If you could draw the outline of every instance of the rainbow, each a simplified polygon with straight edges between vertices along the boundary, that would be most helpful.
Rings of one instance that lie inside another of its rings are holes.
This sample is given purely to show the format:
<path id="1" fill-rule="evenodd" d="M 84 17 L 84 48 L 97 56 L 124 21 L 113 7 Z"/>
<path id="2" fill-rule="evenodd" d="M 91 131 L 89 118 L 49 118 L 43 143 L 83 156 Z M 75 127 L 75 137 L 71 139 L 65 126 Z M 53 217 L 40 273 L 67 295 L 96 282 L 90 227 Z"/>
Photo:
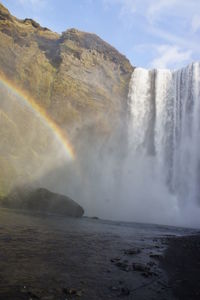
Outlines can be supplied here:
<path id="1" fill-rule="evenodd" d="M 20 99 L 23 103 L 25 105 L 30 108 L 32 112 L 37 115 L 40 119 L 50 130 L 53 134 L 54 136 L 62 146 L 66 154 L 69 159 L 74 160 L 75 156 L 73 148 L 68 139 L 66 135 L 56 123 L 52 120 L 44 109 L 39 105 L 37 103 L 35 100 L 23 91 L 18 88 L 10 81 L 1 74 L 0 75 L 0 87 L 1 85 L 10 91 L 11 93 L 20 98 Z"/>

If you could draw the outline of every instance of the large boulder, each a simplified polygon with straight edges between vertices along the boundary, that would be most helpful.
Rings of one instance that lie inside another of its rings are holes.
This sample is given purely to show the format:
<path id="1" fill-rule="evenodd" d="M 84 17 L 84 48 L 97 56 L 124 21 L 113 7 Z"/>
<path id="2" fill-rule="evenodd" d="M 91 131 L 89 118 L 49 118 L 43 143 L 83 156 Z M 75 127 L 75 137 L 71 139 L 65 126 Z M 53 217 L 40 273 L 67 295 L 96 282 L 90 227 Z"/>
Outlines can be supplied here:
<path id="1" fill-rule="evenodd" d="M 24 188 L 15 188 L 8 196 L 1 199 L 0 205 L 6 208 L 19 209 L 24 210 L 28 210 L 32 212 L 49 213 L 57 214 L 66 216 L 75 217 L 82 217 L 84 211 L 82 207 L 70 198 L 66 196 L 55 193 L 43 188 L 34 189 Z"/>

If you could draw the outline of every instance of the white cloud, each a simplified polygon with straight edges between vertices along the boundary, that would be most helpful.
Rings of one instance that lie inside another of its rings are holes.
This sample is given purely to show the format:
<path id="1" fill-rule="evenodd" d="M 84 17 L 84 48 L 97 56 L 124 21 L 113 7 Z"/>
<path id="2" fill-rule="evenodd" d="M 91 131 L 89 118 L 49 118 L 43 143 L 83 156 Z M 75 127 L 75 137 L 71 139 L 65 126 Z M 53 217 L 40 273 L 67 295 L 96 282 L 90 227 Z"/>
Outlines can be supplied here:
<path id="1" fill-rule="evenodd" d="M 144 33 L 144 37 L 136 38 L 141 42 L 147 40 L 150 42 L 145 45 L 147 53 L 149 52 L 148 48 L 152 50 L 152 43 L 157 45 L 156 50 L 157 56 L 150 64 L 160 67 L 173 66 L 173 65 L 178 66 L 186 61 L 199 59 L 200 47 L 200 37 L 196 34 L 200 29 L 200 0 L 103 0 L 110 6 L 118 4 L 120 7 L 119 17 L 122 24 L 128 30 L 136 28 L 136 36 L 137 34 L 137 28 L 139 28 L 139 32 Z"/>
<path id="2" fill-rule="evenodd" d="M 198 31 L 200 28 L 200 15 L 194 15 L 193 19 L 192 20 L 192 29 L 194 33 Z"/>
<path id="3" fill-rule="evenodd" d="M 119 18 L 123 25 L 127 28 L 133 28 L 136 24 L 137 17 L 141 23 L 141 24 L 145 24 L 147 29 L 151 29 L 151 27 L 155 27 L 153 29 L 163 30 L 167 34 L 174 33 L 174 31 L 185 31 L 179 36 L 185 36 L 188 32 L 195 33 L 200 27 L 200 0 L 102 0 L 106 9 L 114 7 L 119 6 Z"/>
<path id="4" fill-rule="evenodd" d="M 160 19 L 162 14 L 166 12 L 169 9 L 175 6 L 177 6 L 178 2 L 181 2 L 178 0 L 162 0 L 160 1 L 147 1 L 147 5 L 146 6 L 147 10 L 146 12 L 146 16 L 151 23 L 152 21 L 152 23 Z M 149 6 L 148 4 L 149 2 Z"/>
<path id="5" fill-rule="evenodd" d="M 107 7 L 114 5 L 120 5 L 120 15 L 135 15 L 139 14 L 141 16 L 149 22 L 154 22 L 159 21 L 161 17 L 169 15 L 169 17 L 175 16 L 180 17 L 186 20 L 192 20 L 195 16 L 194 25 L 189 24 L 194 27 L 197 22 L 199 28 L 200 10 L 200 0 L 103 0 L 104 5 Z M 169 18 L 169 22 L 171 21 Z"/>
<path id="6" fill-rule="evenodd" d="M 151 19 L 157 19 L 158 15 L 159 15 L 168 8 L 172 7 L 185 0 L 141 0 L 103 0 L 104 4 L 107 6 L 111 5 L 115 5 L 117 4 L 121 6 L 121 15 L 129 14 L 140 14 L 144 16 L 144 18 Z"/>
<path id="7" fill-rule="evenodd" d="M 192 51 L 190 50 L 181 50 L 178 46 L 166 45 L 159 45 L 156 50 L 157 54 L 157 57 L 153 59 L 154 60 L 150 63 L 150 67 L 155 68 L 173 68 L 178 68 L 182 66 L 184 62 L 185 63 L 189 63 L 191 59 L 192 55 Z"/>
<path id="8" fill-rule="evenodd" d="M 200 52 L 200 45 L 199 40 L 191 36 L 190 33 L 189 28 L 188 31 L 190 38 L 189 43 L 188 40 L 188 36 L 186 35 L 182 35 L 180 36 L 174 33 L 158 27 L 154 26 L 150 26 L 147 30 L 148 32 L 157 37 L 165 41 L 169 44 L 175 45 L 179 45 L 179 47 L 184 48 L 191 47 L 189 48 L 194 50 L 192 51 L 196 51 Z"/>

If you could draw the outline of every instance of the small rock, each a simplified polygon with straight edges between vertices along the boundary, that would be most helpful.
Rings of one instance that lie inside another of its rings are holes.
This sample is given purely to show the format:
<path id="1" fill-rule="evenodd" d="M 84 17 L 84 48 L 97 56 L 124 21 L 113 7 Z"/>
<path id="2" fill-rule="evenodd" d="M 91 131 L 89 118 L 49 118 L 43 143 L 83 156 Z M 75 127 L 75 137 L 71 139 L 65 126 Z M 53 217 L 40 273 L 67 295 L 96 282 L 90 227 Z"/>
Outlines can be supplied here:
<path id="1" fill-rule="evenodd" d="M 132 249 L 128 249 L 124 251 L 124 254 L 131 255 L 135 255 L 141 253 L 141 249 L 137 248 L 130 248 Z"/>
<path id="2" fill-rule="evenodd" d="M 132 266 L 130 265 L 126 262 L 117 262 L 116 265 L 118 267 L 122 270 L 128 272 L 132 270 Z"/>
<path id="3" fill-rule="evenodd" d="M 132 264 L 133 270 L 141 272 L 149 272 L 150 270 L 150 268 L 146 265 L 145 265 L 138 263 L 134 263 Z"/>
<path id="4" fill-rule="evenodd" d="M 155 262 L 150 261 L 150 262 L 147 263 L 148 266 L 152 267 L 156 265 Z"/>
<path id="5" fill-rule="evenodd" d="M 79 290 L 81 291 L 77 291 L 76 294 L 76 296 L 81 297 L 83 295 L 83 291 Z"/>
<path id="6" fill-rule="evenodd" d="M 124 287 L 123 286 L 120 290 L 120 296 L 128 296 L 130 294 L 130 290 L 128 288 Z"/>
<path id="7" fill-rule="evenodd" d="M 162 258 L 162 255 L 158 254 L 151 254 L 148 256 L 155 259 L 159 259 Z"/>
<path id="8" fill-rule="evenodd" d="M 108 273 L 111 273 L 111 270 L 109 269 L 108 268 L 106 272 Z"/>
<path id="9" fill-rule="evenodd" d="M 142 275 L 143 276 L 147 278 L 153 276 L 154 274 L 154 273 L 150 271 L 145 271 L 147 272 L 143 272 Z"/>
<path id="10" fill-rule="evenodd" d="M 113 286 L 109 288 L 113 291 L 118 291 L 120 289 L 118 288 L 119 287 Z"/>
<path id="11" fill-rule="evenodd" d="M 28 292 L 28 294 L 30 298 L 30 299 L 34 300 L 39 299 L 39 297 L 31 292 Z"/>
<path id="12" fill-rule="evenodd" d="M 67 295 L 79 296 L 80 298 L 83 294 L 83 290 L 77 290 L 73 288 L 63 288 L 63 292 Z"/>
<path id="13" fill-rule="evenodd" d="M 120 257 L 118 257 L 110 259 L 111 262 L 114 263 L 118 261 L 120 261 Z"/>

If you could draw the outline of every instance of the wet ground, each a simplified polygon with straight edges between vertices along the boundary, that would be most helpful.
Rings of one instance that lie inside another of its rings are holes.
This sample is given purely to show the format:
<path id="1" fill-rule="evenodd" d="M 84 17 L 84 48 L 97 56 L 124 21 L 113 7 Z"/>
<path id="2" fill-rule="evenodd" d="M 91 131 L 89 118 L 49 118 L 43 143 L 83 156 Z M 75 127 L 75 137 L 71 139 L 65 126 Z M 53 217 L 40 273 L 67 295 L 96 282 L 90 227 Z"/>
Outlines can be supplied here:
<path id="1" fill-rule="evenodd" d="M 167 272 L 169 278 L 168 285 L 172 290 L 177 299 L 186 300 L 200 300 L 200 234 L 192 236 L 187 236 L 174 238 L 169 240 L 168 244 L 168 248 L 166 252 L 163 260 L 162 265 Z"/>
<path id="2" fill-rule="evenodd" d="M 51 215 L 47 216 L 1 209 L 0 214 L 0 300 L 47 299 L 63 300 L 76 299 L 89 300 L 130 299 L 139 300 L 148 299 L 176 299 L 173 295 L 174 291 L 169 283 L 168 270 L 160 262 L 169 241 L 173 236 L 182 236 L 192 234 L 193 230 L 164 226 L 105 221 L 87 218 L 77 219 L 67 218 Z"/>

